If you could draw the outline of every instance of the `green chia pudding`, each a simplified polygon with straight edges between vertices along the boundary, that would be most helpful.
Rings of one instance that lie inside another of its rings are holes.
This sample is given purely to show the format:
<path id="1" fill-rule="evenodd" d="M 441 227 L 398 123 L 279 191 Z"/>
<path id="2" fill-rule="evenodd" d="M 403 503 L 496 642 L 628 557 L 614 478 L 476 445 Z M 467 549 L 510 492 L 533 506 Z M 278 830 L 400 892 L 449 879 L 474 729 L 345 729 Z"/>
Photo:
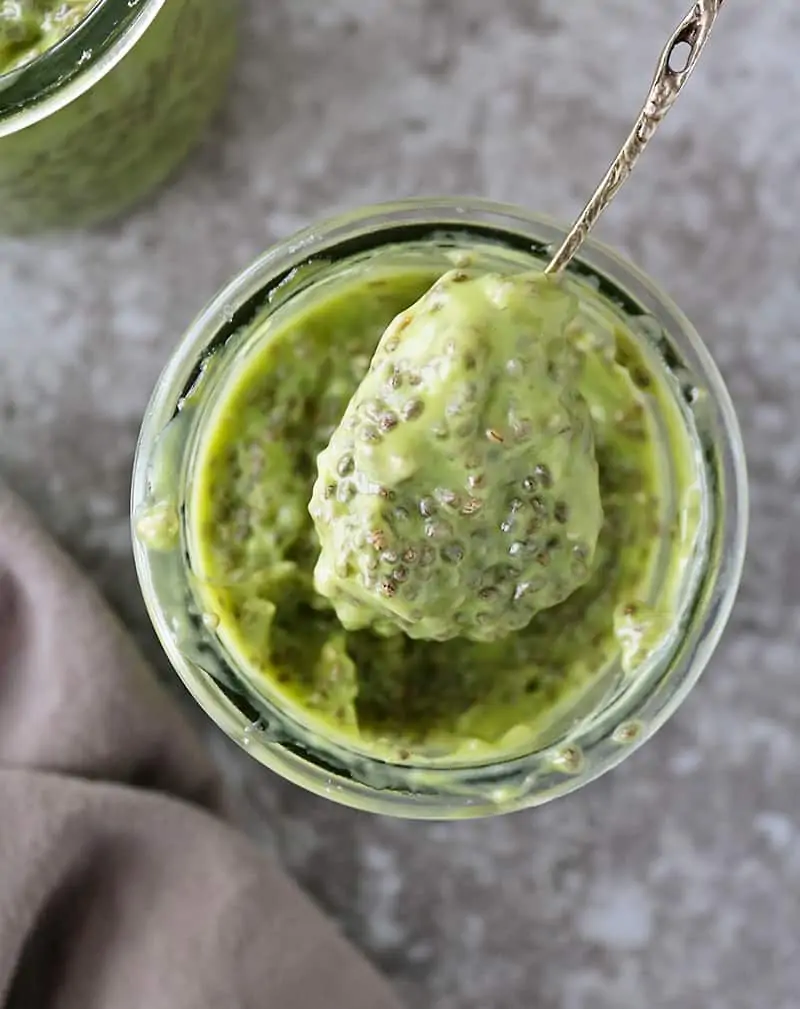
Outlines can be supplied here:
<path id="1" fill-rule="evenodd" d="M 444 274 L 439 250 L 408 255 L 389 245 L 263 313 L 236 335 L 208 369 L 213 395 L 197 408 L 195 441 L 187 473 L 186 530 L 194 590 L 208 628 L 255 689 L 315 731 L 391 761 L 485 751 L 496 757 L 524 745 L 615 668 L 628 677 L 672 639 L 683 574 L 697 542 L 700 509 L 691 439 L 665 365 L 613 306 L 587 282 L 514 275 L 515 263 L 493 260 L 489 271 L 479 246 L 459 254 L 458 268 Z M 151 515 L 150 545 L 166 525 Z"/>
<path id="2" fill-rule="evenodd" d="M 222 98 L 234 52 L 236 2 L 213 0 L 25 0 L 0 0 L 0 232 L 21 233 L 91 224 L 121 212 L 162 182 L 190 150 Z"/>
<path id="3" fill-rule="evenodd" d="M 0 5 L 0 75 L 20 68 L 56 45 L 76 27 L 97 4 L 99 0 L 1 0 Z"/>
<path id="4" fill-rule="evenodd" d="M 543 276 L 507 277 L 453 271 L 438 281 L 419 302 L 392 322 L 378 345 L 368 371 L 320 459 L 310 508 L 322 550 L 315 571 L 315 589 L 332 603 L 346 630 L 370 628 L 380 634 L 404 633 L 412 638 L 442 640 L 460 637 L 492 642 L 526 626 L 537 612 L 562 602 L 588 580 L 603 518 L 590 409 L 579 390 L 581 355 L 567 328 L 577 317 L 577 298 Z"/>

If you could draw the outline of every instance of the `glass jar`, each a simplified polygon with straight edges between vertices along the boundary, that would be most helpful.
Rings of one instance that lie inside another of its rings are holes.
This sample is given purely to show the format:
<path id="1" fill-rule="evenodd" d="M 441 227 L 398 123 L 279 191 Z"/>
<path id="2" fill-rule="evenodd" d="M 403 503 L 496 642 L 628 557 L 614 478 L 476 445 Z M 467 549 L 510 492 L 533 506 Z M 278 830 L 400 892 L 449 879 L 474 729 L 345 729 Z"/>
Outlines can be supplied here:
<path id="1" fill-rule="evenodd" d="M 0 76 L 0 232 L 16 234 L 96 223 L 127 208 L 162 181 L 189 151 L 222 98 L 234 50 L 236 0 L 100 0 L 81 23 L 60 42 L 20 68 Z"/>
<path id="2" fill-rule="evenodd" d="M 732 405 L 719 373 L 690 322 L 652 282 L 610 250 L 591 242 L 570 269 L 569 280 L 600 293 L 604 304 L 655 353 L 669 377 L 672 399 L 692 439 L 692 483 L 698 496 L 699 531 L 677 593 L 675 631 L 667 648 L 658 650 L 628 676 L 598 676 L 597 688 L 584 692 L 569 712 L 516 752 L 441 762 L 399 761 L 367 752 L 305 721 L 302 714 L 255 684 L 218 637 L 218 620 L 203 610 L 193 565 L 188 516 L 193 460 L 205 417 L 218 399 L 229 359 L 254 320 L 290 310 L 294 299 L 313 297 L 314 289 L 336 272 L 384 249 L 436 249 L 444 272 L 453 253 L 481 246 L 497 250 L 497 254 L 544 260 L 564 234 L 558 226 L 518 209 L 476 200 L 411 201 L 361 210 L 301 232 L 267 252 L 213 300 L 185 334 L 159 381 L 144 420 L 135 461 L 132 504 L 135 561 L 146 604 L 159 637 L 176 671 L 201 707 L 254 759 L 310 791 L 358 808 L 402 817 L 442 819 L 488 816 L 536 805 L 577 789 L 624 760 L 668 719 L 697 681 L 719 639 L 732 607 L 744 561 L 747 521 L 747 481 L 742 442 Z"/>

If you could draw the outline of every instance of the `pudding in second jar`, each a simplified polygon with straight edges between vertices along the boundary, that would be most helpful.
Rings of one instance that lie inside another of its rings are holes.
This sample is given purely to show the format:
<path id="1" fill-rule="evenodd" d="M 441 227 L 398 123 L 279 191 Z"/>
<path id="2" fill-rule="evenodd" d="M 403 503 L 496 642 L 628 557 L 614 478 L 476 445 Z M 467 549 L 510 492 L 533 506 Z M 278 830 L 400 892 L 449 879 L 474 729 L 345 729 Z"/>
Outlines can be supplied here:
<path id="1" fill-rule="evenodd" d="M 0 75 L 18 69 L 59 43 L 84 19 L 100 0 L 5 0 L 0 6 Z"/>

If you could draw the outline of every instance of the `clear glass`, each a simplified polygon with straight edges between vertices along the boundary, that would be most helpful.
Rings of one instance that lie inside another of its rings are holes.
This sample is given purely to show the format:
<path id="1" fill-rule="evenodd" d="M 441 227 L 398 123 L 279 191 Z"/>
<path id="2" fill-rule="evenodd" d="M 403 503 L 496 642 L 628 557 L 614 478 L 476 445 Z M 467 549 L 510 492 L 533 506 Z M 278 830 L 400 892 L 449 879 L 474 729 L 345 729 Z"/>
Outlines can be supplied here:
<path id="1" fill-rule="evenodd" d="M 85 19 L 59 43 L 19 69 L 0 76 L 0 231 L 14 234 L 91 224 L 119 213 L 163 181 L 189 151 L 222 98 L 235 47 L 236 0 L 100 0 Z"/>
<path id="2" fill-rule="evenodd" d="M 472 761 L 394 763 L 325 733 L 255 687 L 217 639 L 215 623 L 202 613 L 194 592 L 185 510 L 199 419 L 218 390 L 214 360 L 253 319 L 286 306 L 337 267 L 386 246 L 437 243 L 445 250 L 487 243 L 542 259 L 563 237 L 563 228 L 519 209 L 481 201 L 408 201 L 362 210 L 308 229 L 273 248 L 224 289 L 192 324 L 158 382 L 144 420 L 135 461 L 132 498 L 135 561 L 146 604 L 159 637 L 177 673 L 201 707 L 254 759 L 308 790 L 349 806 L 395 816 L 438 819 L 489 816 L 537 805 L 577 789 L 618 764 L 663 725 L 697 681 L 714 650 L 731 611 L 744 563 L 747 523 L 747 483 L 743 447 L 734 411 L 721 377 L 697 333 L 679 309 L 643 274 L 602 245 L 590 242 L 570 271 L 576 281 L 589 284 L 630 323 L 669 373 L 676 403 L 696 436 L 698 485 L 702 496 L 703 538 L 682 582 L 679 632 L 633 675 L 588 691 L 576 706 L 527 749 L 501 758 L 477 757 Z M 169 529 L 164 515 L 173 515 L 177 548 L 142 534 L 144 528 Z"/>

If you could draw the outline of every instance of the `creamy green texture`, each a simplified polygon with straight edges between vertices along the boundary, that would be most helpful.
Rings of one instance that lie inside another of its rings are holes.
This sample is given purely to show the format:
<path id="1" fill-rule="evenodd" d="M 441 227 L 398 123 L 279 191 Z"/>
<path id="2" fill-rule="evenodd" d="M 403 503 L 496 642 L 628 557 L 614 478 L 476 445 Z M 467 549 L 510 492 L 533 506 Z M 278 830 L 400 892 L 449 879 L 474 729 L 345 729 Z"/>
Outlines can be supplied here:
<path id="1" fill-rule="evenodd" d="M 91 82 L 90 87 L 63 105 L 62 96 L 76 81 L 70 74 L 46 95 L 20 105 L 7 98 L 12 89 L 0 77 L 0 232 L 21 233 L 90 224 L 120 212 L 158 185 L 187 154 L 221 99 L 234 52 L 237 0 L 166 0 L 150 24 L 120 60 Z M 73 3 L 54 5 L 54 11 L 66 11 L 62 27 L 94 5 Z M 88 80 L 96 73 L 94 59 L 81 60 L 77 74 Z M 149 11 L 143 2 L 131 14 L 130 33 Z M 91 47 L 95 60 L 102 50 L 101 44 Z M 45 46 L 52 33 L 33 45 Z M 100 20 L 97 11 L 86 22 Z"/>
<path id="2" fill-rule="evenodd" d="M 17 69 L 51 48 L 59 42 L 76 27 L 96 4 L 99 0 L 0 0 L 0 74 Z"/>
<path id="3" fill-rule="evenodd" d="M 395 259 L 388 253 L 362 261 L 248 325 L 217 369 L 193 453 L 187 515 L 190 554 L 198 598 L 208 626 L 258 690 L 321 731 L 393 760 L 488 747 L 495 754 L 522 745 L 585 692 L 609 686 L 606 678 L 632 672 L 670 637 L 683 570 L 694 548 L 697 523 L 689 477 L 680 467 L 693 451 L 662 366 L 590 286 L 572 286 L 580 296 L 578 317 L 569 326 L 571 340 L 584 359 L 576 378 L 579 395 L 565 415 L 590 421 L 592 436 L 571 461 L 584 469 L 567 502 L 583 515 L 580 536 L 590 546 L 599 507 L 591 498 L 595 458 L 603 519 L 595 550 L 575 576 L 581 583 L 564 601 L 539 611 L 524 625 L 494 641 L 413 639 L 409 634 L 345 628 L 330 601 L 315 588 L 314 571 L 320 559 L 320 541 L 308 510 L 321 452 L 323 466 L 349 471 L 350 463 L 325 454 L 365 376 L 382 335 L 392 320 L 417 302 L 442 274 L 440 260 Z M 489 515 L 502 518 L 509 565 L 517 564 L 517 545 L 534 535 L 530 503 L 570 457 L 561 450 L 547 462 L 553 473 L 518 471 L 486 498 Z M 426 473 L 425 443 L 410 432 L 403 446 Z M 455 530 L 467 528 L 469 514 L 447 517 Z M 537 486 L 511 484 L 534 475 Z M 389 504 L 375 487 L 379 510 Z M 588 497 L 577 502 L 578 483 Z M 447 515 L 445 501 L 435 515 Z"/>
<path id="4" fill-rule="evenodd" d="M 492 642 L 526 626 L 538 611 L 561 603 L 588 579 L 603 518 L 591 418 L 579 388 L 582 357 L 568 331 L 578 312 L 577 297 L 546 276 L 476 275 L 457 269 L 447 274 L 417 303 L 394 320 L 380 341 L 368 372 L 354 394 L 330 442 L 321 454 L 310 508 L 322 549 L 315 573 L 316 590 L 331 601 L 344 628 L 444 641 L 456 637 Z"/>

